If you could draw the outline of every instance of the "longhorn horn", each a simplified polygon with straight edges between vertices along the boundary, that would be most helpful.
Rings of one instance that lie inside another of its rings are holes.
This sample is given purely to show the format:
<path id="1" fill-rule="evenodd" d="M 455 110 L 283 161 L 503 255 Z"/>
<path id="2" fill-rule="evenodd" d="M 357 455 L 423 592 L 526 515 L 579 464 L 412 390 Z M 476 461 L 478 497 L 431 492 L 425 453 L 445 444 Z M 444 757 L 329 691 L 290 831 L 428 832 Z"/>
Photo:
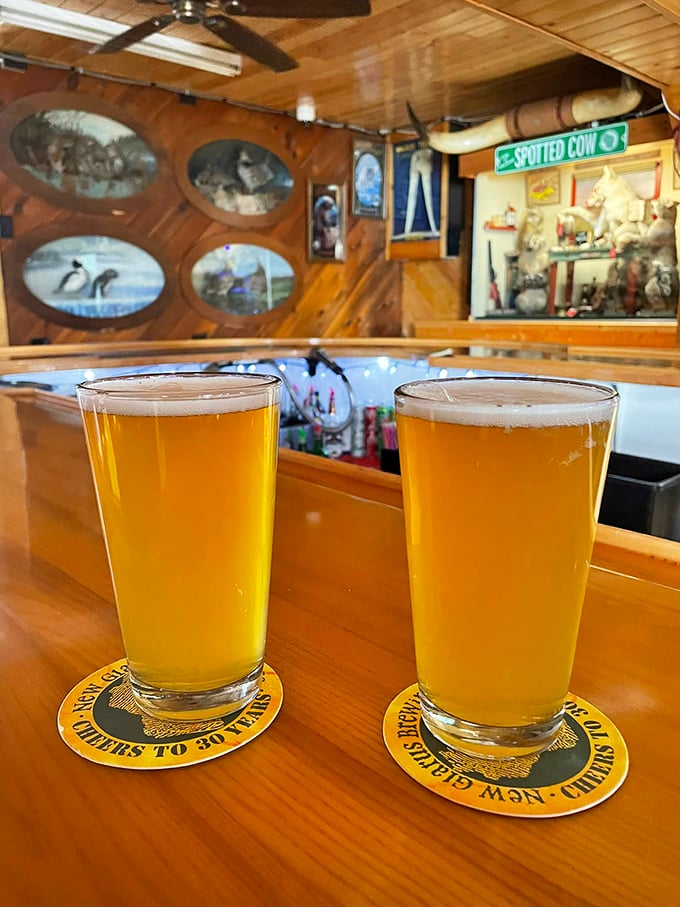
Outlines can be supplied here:
<path id="1" fill-rule="evenodd" d="M 464 154 L 512 141 L 547 135 L 569 129 L 596 120 L 607 119 L 630 112 L 636 108 L 642 99 L 642 89 L 631 79 L 625 75 L 619 88 L 591 90 L 571 95 L 519 105 L 506 113 L 479 125 L 451 133 L 442 133 L 426 129 L 417 119 L 409 105 L 409 117 L 420 136 L 425 132 L 430 147 L 445 154 Z"/>

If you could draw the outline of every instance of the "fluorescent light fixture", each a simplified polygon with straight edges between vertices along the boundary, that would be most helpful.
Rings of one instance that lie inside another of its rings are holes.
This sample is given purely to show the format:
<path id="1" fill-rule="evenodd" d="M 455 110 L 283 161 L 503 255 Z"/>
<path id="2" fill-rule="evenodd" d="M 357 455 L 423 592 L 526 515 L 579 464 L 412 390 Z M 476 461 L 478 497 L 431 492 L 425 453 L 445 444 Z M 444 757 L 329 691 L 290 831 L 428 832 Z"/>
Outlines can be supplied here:
<path id="1" fill-rule="evenodd" d="M 0 23 L 71 38 L 98 45 L 126 31 L 130 26 L 100 18 L 73 12 L 31 0 L 0 0 Z M 242 58 L 238 55 L 158 33 L 147 38 L 125 49 L 129 52 L 231 77 L 240 75 L 242 68 Z"/>

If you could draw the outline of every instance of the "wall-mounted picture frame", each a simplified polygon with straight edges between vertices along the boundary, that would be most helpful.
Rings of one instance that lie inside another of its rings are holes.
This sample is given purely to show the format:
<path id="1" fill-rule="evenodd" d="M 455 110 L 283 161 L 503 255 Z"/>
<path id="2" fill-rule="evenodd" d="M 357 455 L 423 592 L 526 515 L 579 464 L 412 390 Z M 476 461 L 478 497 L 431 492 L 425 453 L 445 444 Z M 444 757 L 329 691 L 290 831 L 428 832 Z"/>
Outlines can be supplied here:
<path id="1" fill-rule="evenodd" d="M 123 211 L 143 209 L 154 195 L 162 193 L 163 183 L 169 176 L 167 156 L 150 129 L 130 116 L 126 110 L 97 97 L 71 92 L 41 92 L 26 96 L 4 108 L 0 114 L 0 133 L 7 138 L 0 145 L 0 169 L 15 183 L 27 192 L 55 206 L 86 214 L 110 214 L 112 209 Z"/>
<path id="2" fill-rule="evenodd" d="M 344 185 L 339 184 L 310 182 L 308 186 L 308 244 L 307 257 L 310 262 L 343 262 L 345 258 L 345 200 L 346 190 Z"/>
<path id="3" fill-rule="evenodd" d="M 413 260 L 442 258 L 446 251 L 446 211 L 448 203 L 448 158 L 430 147 L 425 140 L 396 141 L 392 146 L 390 176 L 390 208 L 386 254 L 388 259 Z"/>
<path id="4" fill-rule="evenodd" d="M 525 174 L 526 201 L 527 207 L 560 204 L 560 172 L 558 168 L 547 169 L 529 172 Z"/>
<path id="5" fill-rule="evenodd" d="M 267 322 L 273 324 L 284 318 L 295 304 L 301 292 L 303 270 L 298 258 L 289 247 L 268 236 L 254 234 L 250 231 L 230 231 L 212 233 L 204 237 L 187 252 L 180 265 L 179 277 L 183 295 L 193 309 L 208 321 L 241 331 L 249 324 L 256 335 Z"/>
<path id="6" fill-rule="evenodd" d="M 352 148 L 353 173 L 352 182 L 352 215 L 358 217 L 384 219 L 385 215 L 385 144 L 365 139 L 354 138 Z"/>
<path id="7" fill-rule="evenodd" d="M 171 303 L 177 292 L 173 263 L 163 247 L 149 237 L 142 237 L 125 227 L 114 222 L 99 230 L 93 227 L 91 219 L 72 217 L 67 224 L 50 224 L 37 228 L 9 245 L 3 254 L 3 264 L 7 265 L 5 285 L 7 295 L 44 321 L 81 330 L 124 329 L 150 321 Z"/>
<path id="8" fill-rule="evenodd" d="M 222 222 L 239 230 L 256 230 L 276 224 L 304 204 L 304 181 L 300 178 L 298 165 L 283 144 L 279 144 L 275 136 L 245 127 L 236 130 L 214 126 L 186 136 L 179 144 L 174 159 L 175 178 L 180 188 L 192 205 L 213 220 Z"/>

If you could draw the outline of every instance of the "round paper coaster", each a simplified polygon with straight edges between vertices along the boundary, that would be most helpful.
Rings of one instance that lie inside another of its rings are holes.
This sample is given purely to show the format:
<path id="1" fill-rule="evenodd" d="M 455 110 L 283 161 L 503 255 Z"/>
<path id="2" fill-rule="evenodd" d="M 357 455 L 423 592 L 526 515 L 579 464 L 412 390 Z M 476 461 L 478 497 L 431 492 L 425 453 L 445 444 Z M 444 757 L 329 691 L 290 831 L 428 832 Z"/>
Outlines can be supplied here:
<path id="1" fill-rule="evenodd" d="M 508 760 L 495 760 L 465 755 L 447 746 L 432 735 L 422 721 L 417 684 L 413 684 L 397 696 L 386 710 L 383 726 L 383 735 L 388 751 L 403 770 L 421 784 L 440 796 L 464 806 L 501 815 L 534 818 L 548 818 L 571 814 L 591 808 L 611 796 L 622 784 L 628 772 L 628 755 L 625 743 L 618 729 L 595 707 L 570 693 L 566 705 L 565 719 L 557 739 L 550 749 L 539 754 Z"/>
<path id="2" fill-rule="evenodd" d="M 66 744 L 80 756 L 95 763 L 121 768 L 146 770 L 188 766 L 220 757 L 248 743 L 260 734 L 273 722 L 281 707 L 283 694 L 280 678 L 270 666 L 264 664 L 261 688 L 254 700 L 241 710 L 222 717 L 193 723 L 156 719 L 141 712 L 134 702 L 128 681 L 126 660 L 122 659 L 98 670 L 83 680 L 66 696 L 59 709 L 57 720 L 60 735 Z"/>

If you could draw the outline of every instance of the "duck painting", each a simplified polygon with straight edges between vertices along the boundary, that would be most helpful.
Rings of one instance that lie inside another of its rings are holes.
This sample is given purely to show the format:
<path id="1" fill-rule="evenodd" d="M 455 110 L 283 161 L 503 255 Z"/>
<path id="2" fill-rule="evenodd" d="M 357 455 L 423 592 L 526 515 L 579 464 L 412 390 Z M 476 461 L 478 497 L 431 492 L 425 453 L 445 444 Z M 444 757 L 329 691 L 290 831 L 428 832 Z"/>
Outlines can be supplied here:
<path id="1" fill-rule="evenodd" d="M 72 269 L 67 272 L 62 278 L 57 288 L 57 292 L 72 294 L 78 293 L 86 286 L 89 281 L 89 274 L 80 261 L 74 259 L 72 262 Z"/>

